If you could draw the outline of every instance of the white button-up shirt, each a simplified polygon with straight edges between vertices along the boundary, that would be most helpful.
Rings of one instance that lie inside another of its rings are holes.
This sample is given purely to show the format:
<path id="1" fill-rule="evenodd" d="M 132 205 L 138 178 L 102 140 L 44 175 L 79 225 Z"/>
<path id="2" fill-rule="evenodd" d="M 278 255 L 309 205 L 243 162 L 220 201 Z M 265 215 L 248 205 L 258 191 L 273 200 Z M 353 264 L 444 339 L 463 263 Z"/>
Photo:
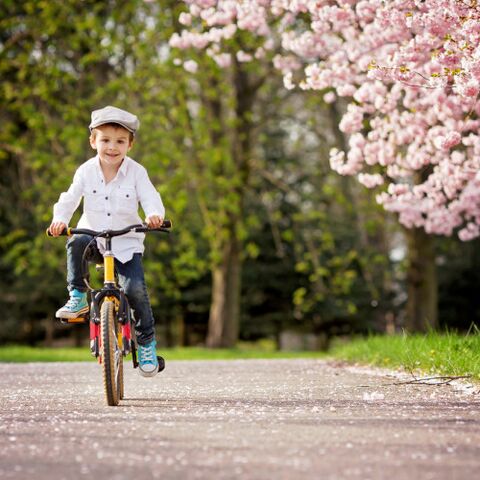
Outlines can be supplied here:
<path id="1" fill-rule="evenodd" d="M 116 177 L 107 184 L 100 166 L 100 161 L 98 155 L 86 162 L 78 168 L 68 191 L 61 194 L 59 200 L 54 206 L 53 222 L 62 222 L 68 225 L 74 212 L 78 207 L 82 198 L 84 199 L 83 212 L 77 227 L 101 231 L 108 229 L 121 229 L 129 225 L 143 223 L 138 213 L 138 207 L 140 203 L 146 216 L 157 215 L 164 218 L 165 210 L 160 196 L 150 180 L 145 168 L 129 157 L 125 157 L 117 173 Z M 112 250 L 116 258 L 123 263 L 132 259 L 134 253 L 144 253 L 144 233 L 129 233 L 112 239 Z M 105 252 L 105 244 L 104 239 L 97 239 L 97 243 L 101 253 Z"/>

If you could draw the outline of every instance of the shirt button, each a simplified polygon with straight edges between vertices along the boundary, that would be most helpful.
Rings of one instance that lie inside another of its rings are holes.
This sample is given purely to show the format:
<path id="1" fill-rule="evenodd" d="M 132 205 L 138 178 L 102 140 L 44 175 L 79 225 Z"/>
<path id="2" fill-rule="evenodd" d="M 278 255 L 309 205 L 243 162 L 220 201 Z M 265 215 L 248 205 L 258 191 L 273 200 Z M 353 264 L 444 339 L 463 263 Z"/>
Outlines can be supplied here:
<path id="1" fill-rule="evenodd" d="M 112 214 L 108 213 L 107 212 L 107 216 L 110 216 Z"/>
<path id="2" fill-rule="evenodd" d="M 93 193 L 96 193 L 96 190 L 93 190 Z"/>
<path id="3" fill-rule="evenodd" d="M 105 200 L 108 200 L 108 195 L 106 198 L 105 196 Z"/>

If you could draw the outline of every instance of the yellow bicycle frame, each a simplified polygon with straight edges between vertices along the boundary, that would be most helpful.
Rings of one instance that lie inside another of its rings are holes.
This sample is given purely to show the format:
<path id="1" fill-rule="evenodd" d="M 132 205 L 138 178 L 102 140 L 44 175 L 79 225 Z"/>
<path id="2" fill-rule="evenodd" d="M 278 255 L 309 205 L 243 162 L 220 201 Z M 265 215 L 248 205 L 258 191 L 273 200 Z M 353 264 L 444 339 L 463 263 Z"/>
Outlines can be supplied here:
<path id="1" fill-rule="evenodd" d="M 104 252 L 104 284 L 107 286 L 116 285 L 114 267 L 114 254 L 110 251 Z M 119 301 L 114 295 L 105 297 L 105 300 L 113 302 L 115 307 L 115 311 L 118 312 L 119 306 Z M 118 344 L 121 350 L 123 345 L 122 331 L 120 327 L 117 332 L 116 331 Z"/>
<path id="2" fill-rule="evenodd" d="M 115 283 L 114 266 L 114 258 L 113 254 L 110 253 L 112 252 L 105 252 L 104 259 L 104 282 L 107 283 Z"/>

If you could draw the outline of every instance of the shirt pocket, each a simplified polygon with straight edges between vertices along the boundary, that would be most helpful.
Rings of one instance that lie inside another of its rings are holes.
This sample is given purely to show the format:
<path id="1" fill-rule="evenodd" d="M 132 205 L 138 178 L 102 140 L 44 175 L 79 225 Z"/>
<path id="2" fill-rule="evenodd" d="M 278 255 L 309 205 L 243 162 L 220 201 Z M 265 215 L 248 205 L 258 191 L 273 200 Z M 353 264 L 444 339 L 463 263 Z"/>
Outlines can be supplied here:
<path id="1" fill-rule="evenodd" d="M 135 189 L 130 187 L 119 187 L 115 193 L 117 198 L 117 203 L 118 213 L 122 214 L 126 214 L 135 213 L 138 211 L 138 201 Z"/>
<path id="2" fill-rule="evenodd" d="M 104 206 L 103 197 L 100 192 L 98 188 L 91 186 L 93 187 L 87 187 L 84 196 L 84 211 L 88 213 L 89 212 L 96 212 L 96 213 L 104 211 Z"/>

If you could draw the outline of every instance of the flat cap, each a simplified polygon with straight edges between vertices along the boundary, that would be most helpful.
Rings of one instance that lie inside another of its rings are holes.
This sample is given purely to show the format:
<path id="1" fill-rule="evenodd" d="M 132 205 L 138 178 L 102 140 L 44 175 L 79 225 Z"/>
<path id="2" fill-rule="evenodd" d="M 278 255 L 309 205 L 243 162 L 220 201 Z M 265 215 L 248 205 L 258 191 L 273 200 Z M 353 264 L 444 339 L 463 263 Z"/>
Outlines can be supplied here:
<path id="1" fill-rule="evenodd" d="M 140 123 L 137 116 L 126 111 L 113 106 L 107 106 L 101 109 L 94 110 L 91 115 L 91 122 L 89 126 L 90 130 L 99 126 L 109 123 L 115 123 L 122 126 L 134 134 L 139 129 Z"/>

